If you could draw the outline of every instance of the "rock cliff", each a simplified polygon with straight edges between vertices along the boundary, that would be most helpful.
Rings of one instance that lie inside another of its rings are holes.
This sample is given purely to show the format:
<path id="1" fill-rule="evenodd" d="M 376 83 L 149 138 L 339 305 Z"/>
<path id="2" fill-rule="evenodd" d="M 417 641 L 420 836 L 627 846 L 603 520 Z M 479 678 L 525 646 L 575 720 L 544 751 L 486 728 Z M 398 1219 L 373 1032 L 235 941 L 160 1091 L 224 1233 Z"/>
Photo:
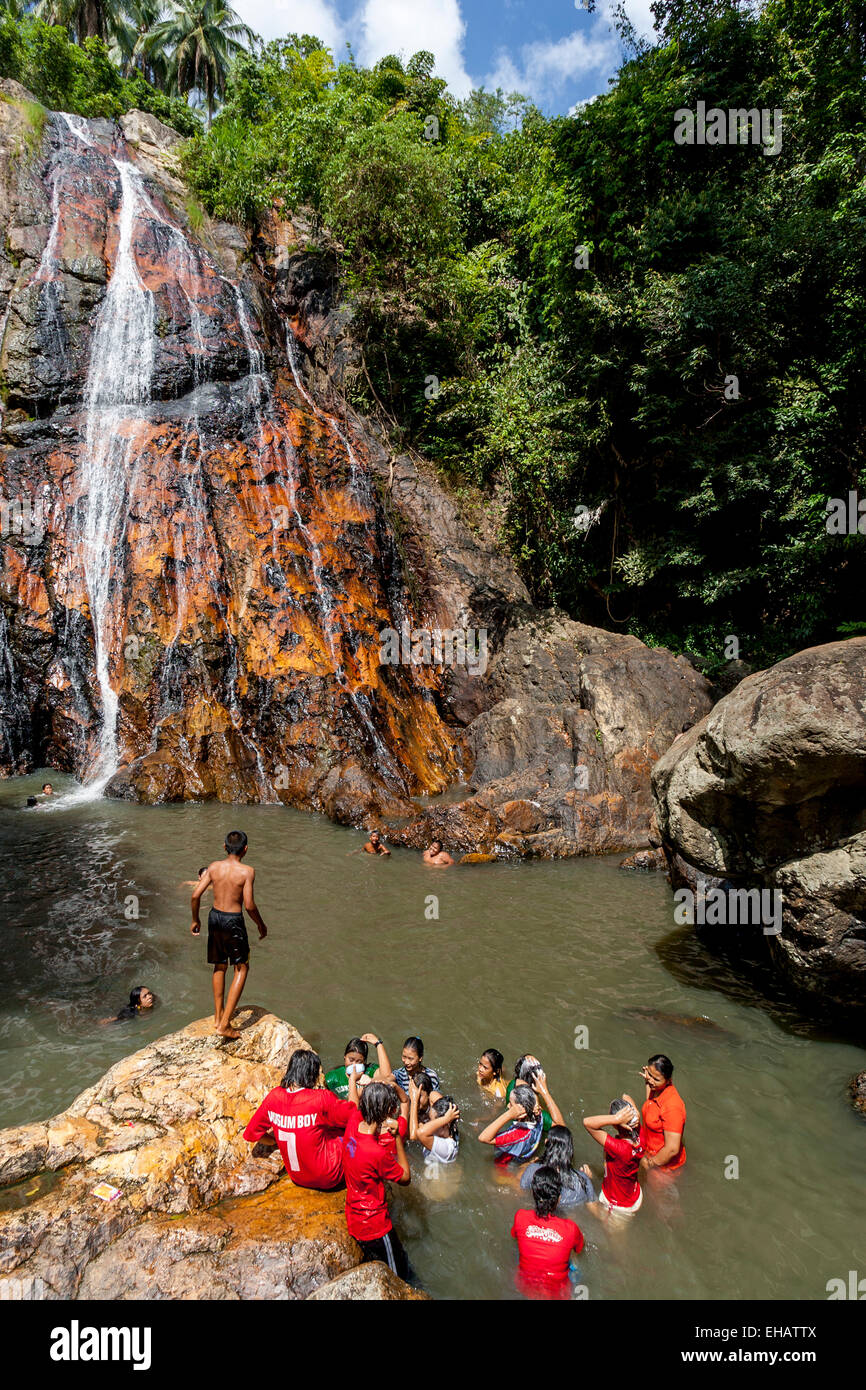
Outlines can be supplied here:
<path id="1" fill-rule="evenodd" d="M 649 771 L 670 740 L 711 707 L 709 688 L 690 666 L 666 652 L 535 610 L 509 560 L 472 531 L 421 461 L 392 455 L 386 433 L 347 408 L 340 389 L 357 356 L 334 262 L 301 218 L 271 218 L 257 239 L 203 217 L 182 184 L 177 136 L 150 116 L 133 111 L 118 124 L 41 112 L 9 81 L 0 84 L 0 181 L 8 214 L 0 262 L 0 361 L 4 415 L 0 437 L 3 567 L 0 598 L 0 770 L 44 764 L 73 772 L 109 795 L 145 800 L 284 801 L 354 824 L 376 820 L 412 846 L 439 831 L 462 850 L 500 855 L 598 853 L 645 845 L 650 811 Z M 484 631 L 485 660 L 475 665 L 382 660 L 383 632 Z M 419 811 L 411 797 L 444 791 L 460 775 L 473 796 L 464 809 Z"/>

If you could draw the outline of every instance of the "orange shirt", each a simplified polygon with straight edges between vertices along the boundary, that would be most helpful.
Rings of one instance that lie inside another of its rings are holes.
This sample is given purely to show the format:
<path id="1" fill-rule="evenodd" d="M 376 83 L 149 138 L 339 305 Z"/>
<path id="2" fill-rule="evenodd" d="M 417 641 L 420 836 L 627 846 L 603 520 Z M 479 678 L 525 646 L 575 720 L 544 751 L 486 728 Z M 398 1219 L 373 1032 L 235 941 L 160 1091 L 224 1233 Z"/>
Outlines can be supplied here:
<path id="1" fill-rule="evenodd" d="M 662 1149 L 665 1142 L 664 1131 L 675 1132 L 684 1136 L 686 1117 L 686 1108 L 673 1083 L 669 1083 L 661 1092 L 645 1101 L 642 1111 L 642 1121 L 641 1140 L 648 1155 L 652 1156 Z M 686 1161 L 684 1141 L 676 1158 L 659 1167 L 664 1171 L 673 1171 L 681 1167 Z"/>

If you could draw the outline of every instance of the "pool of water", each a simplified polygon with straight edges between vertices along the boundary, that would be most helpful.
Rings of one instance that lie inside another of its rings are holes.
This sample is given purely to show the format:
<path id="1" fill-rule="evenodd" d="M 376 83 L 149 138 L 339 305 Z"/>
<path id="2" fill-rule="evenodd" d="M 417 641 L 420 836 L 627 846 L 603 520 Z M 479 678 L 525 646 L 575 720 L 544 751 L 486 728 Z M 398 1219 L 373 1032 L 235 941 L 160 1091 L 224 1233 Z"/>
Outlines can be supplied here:
<path id="1" fill-rule="evenodd" d="M 846 1080 L 866 1064 L 858 1042 L 809 1025 L 787 1004 L 772 1002 L 673 923 L 671 890 L 661 877 L 623 873 L 612 859 L 428 869 L 414 852 L 397 851 L 385 861 L 358 854 L 363 835 L 284 808 L 190 805 L 150 808 L 106 801 L 21 809 L 44 778 L 37 775 L 0 784 L 0 845 L 4 980 L 0 998 L 0 1126 L 45 1118 L 65 1106 L 121 1056 L 211 1011 L 205 941 L 189 934 L 188 880 L 220 850 L 227 829 L 245 829 L 257 875 L 257 900 L 271 933 L 262 945 L 251 928 L 252 960 L 245 998 L 291 1020 L 331 1066 L 341 1061 L 346 1038 L 370 1030 L 384 1037 L 396 1066 L 404 1036 L 416 1033 L 463 1112 L 460 1155 L 448 1195 L 422 1181 L 392 1195 L 392 1214 L 423 1287 L 441 1299 L 516 1298 L 511 1220 L 522 1197 L 495 1181 L 491 1150 L 475 1138 L 494 1113 L 474 1086 L 474 1064 L 484 1047 L 500 1047 L 508 1067 L 527 1050 L 542 1058 L 555 1097 L 575 1133 L 578 1161 L 598 1165 L 599 1148 L 583 1133 L 581 1116 L 601 1111 L 624 1089 L 641 1099 L 640 1068 L 654 1051 L 669 1053 L 687 1110 L 687 1164 L 676 1183 L 676 1202 L 660 1208 L 650 1197 L 626 1233 L 616 1238 L 589 1215 L 577 1216 L 587 1240 L 580 1273 L 591 1299 L 824 1299 L 828 1279 L 866 1272 L 863 1185 L 866 1127 L 845 1101 Z M 152 986 L 160 1002 L 153 1015 L 124 1025 L 103 1026 L 138 982 Z M 706 1015 L 716 1028 L 648 1017 L 639 1010 L 682 1017 Z"/>

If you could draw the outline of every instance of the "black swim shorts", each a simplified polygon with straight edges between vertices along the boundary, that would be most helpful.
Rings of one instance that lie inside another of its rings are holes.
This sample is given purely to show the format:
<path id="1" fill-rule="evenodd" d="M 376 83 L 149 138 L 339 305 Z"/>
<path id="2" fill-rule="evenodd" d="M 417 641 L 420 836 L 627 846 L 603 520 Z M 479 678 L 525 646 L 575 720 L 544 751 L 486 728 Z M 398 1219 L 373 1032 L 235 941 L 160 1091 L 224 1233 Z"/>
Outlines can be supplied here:
<path id="1" fill-rule="evenodd" d="M 212 908 L 209 913 L 208 922 L 208 947 L 207 960 L 209 964 L 216 965 L 227 964 L 236 965 L 247 964 L 249 957 L 249 945 L 243 913 L 228 913 Z"/>

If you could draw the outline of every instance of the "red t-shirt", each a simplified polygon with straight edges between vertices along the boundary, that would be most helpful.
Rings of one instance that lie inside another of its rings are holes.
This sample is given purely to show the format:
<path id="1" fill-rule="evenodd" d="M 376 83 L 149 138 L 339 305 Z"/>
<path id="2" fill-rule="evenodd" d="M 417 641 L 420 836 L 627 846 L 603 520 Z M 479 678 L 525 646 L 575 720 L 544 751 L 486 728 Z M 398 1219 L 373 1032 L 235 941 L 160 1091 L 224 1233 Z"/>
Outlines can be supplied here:
<path id="1" fill-rule="evenodd" d="M 331 1190 L 341 1185 L 343 1174 L 341 1134 L 350 1118 L 358 1114 L 356 1107 L 349 1102 L 340 1099 L 330 1090 L 319 1088 L 290 1091 L 278 1086 L 266 1096 L 246 1127 L 242 1138 L 253 1144 L 270 1130 L 276 1139 L 286 1170 L 296 1185 L 321 1190 Z"/>
<path id="2" fill-rule="evenodd" d="M 510 1234 L 518 1241 L 520 1279 L 527 1289 L 549 1297 L 569 1296 L 568 1267 L 571 1252 L 580 1253 L 584 1244 L 584 1238 L 578 1226 L 571 1220 L 554 1216 L 539 1218 L 533 1210 L 523 1209 L 516 1213 Z"/>
<path id="3" fill-rule="evenodd" d="M 660 1151 L 664 1145 L 664 1131 L 675 1132 L 683 1135 L 683 1141 L 678 1155 L 666 1164 L 661 1165 L 660 1171 L 672 1171 L 681 1167 L 686 1161 L 686 1152 L 684 1143 L 684 1132 L 686 1119 L 686 1108 L 673 1083 L 669 1083 L 657 1095 L 646 1100 L 642 1109 L 642 1125 L 639 1139 L 650 1156 Z"/>
<path id="4" fill-rule="evenodd" d="M 627 1140 L 615 1135 L 606 1135 L 604 1145 L 604 1151 L 606 1159 L 602 1191 L 611 1204 L 622 1207 L 632 1207 L 640 1196 L 640 1188 L 638 1180 L 639 1162 L 644 1152 L 641 1145 L 634 1146 Z"/>
<path id="5" fill-rule="evenodd" d="M 346 1218 L 349 1234 L 359 1241 L 369 1241 L 381 1238 L 392 1229 L 386 1198 L 385 1180 L 397 1181 L 404 1175 L 396 1157 L 395 1141 L 388 1136 L 380 1138 L 358 1132 L 361 1121 L 360 1111 L 354 1110 L 354 1114 L 348 1123 L 342 1140 L 343 1166 L 346 1184 Z"/>

